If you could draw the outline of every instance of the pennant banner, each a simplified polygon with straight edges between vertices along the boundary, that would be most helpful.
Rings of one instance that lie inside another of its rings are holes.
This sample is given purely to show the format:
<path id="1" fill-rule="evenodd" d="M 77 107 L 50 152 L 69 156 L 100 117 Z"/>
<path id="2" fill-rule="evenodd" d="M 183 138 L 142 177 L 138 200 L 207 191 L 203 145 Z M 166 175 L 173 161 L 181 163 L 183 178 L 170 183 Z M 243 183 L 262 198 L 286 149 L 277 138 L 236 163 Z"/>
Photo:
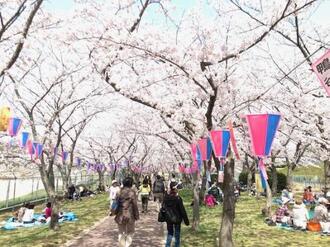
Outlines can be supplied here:
<path id="1" fill-rule="evenodd" d="M 321 84 L 325 89 L 329 97 L 330 95 L 330 60 L 329 62 L 330 56 L 330 50 L 328 50 L 325 54 L 314 63 L 312 64 L 312 68 L 313 70 L 316 74 Z"/>

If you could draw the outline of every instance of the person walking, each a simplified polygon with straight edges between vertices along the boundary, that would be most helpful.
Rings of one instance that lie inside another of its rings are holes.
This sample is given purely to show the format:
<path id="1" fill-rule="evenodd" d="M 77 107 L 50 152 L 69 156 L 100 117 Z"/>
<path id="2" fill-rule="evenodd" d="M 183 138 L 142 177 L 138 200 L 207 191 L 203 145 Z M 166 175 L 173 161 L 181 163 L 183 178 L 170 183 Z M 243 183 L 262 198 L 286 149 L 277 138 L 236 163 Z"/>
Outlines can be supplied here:
<path id="1" fill-rule="evenodd" d="M 118 237 L 119 243 L 119 247 L 129 247 L 132 243 L 133 237 L 135 230 L 135 221 L 139 220 L 139 213 L 137 203 L 137 197 L 135 192 L 132 188 L 133 183 L 133 179 L 130 177 L 126 177 L 123 182 L 123 187 L 118 194 L 119 204 L 117 212 L 116 211 L 115 221 L 118 225 L 118 229 L 119 233 Z"/>
<path id="2" fill-rule="evenodd" d="M 118 183 L 115 179 L 114 181 L 113 179 L 111 187 L 109 189 L 109 193 L 110 205 L 110 209 L 112 205 L 118 194 L 120 190 L 120 188 Z"/>
<path id="3" fill-rule="evenodd" d="M 170 247 L 174 235 L 175 238 L 175 247 L 179 247 L 180 245 L 180 238 L 181 226 L 182 220 L 188 227 L 189 223 L 189 219 L 188 219 L 186 211 L 183 204 L 182 198 L 178 195 L 177 186 L 177 182 L 171 182 L 170 185 L 170 189 L 169 193 L 166 193 L 164 199 L 163 206 L 167 212 L 168 215 L 170 215 L 170 219 L 166 219 L 167 226 L 167 230 L 168 232 L 165 247 Z"/>
<path id="4" fill-rule="evenodd" d="M 161 176 L 159 175 L 157 175 L 153 185 L 153 191 L 154 201 L 156 202 L 157 206 L 157 210 L 158 212 L 160 208 L 164 198 L 165 188 L 164 182 Z"/>
<path id="5" fill-rule="evenodd" d="M 147 213 L 148 209 L 149 194 L 150 194 L 151 189 L 149 183 L 149 181 L 146 177 L 143 181 L 143 182 L 139 189 L 141 197 L 142 203 L 142 213 Z"/>

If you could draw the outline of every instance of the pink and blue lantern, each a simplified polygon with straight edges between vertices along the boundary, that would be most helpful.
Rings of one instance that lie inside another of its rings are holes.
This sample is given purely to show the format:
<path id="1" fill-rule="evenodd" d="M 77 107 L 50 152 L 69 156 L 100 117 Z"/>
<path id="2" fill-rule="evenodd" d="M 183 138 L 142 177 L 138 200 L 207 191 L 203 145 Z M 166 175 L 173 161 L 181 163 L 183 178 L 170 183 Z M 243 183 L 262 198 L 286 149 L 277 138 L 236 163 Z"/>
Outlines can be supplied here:
<path id="1" fill-rule="evenodd" d="M 65 162 L 66 161 L 68 156 L 68 152 L 64 151 L 63 151 L 61 156 L 62 160 L 62 162 Z"/>
<path id="2" fill-rule="evenodd" d="M 38 153 L 37 147 L 38 149 L 38 143 L 37 142 L 33 142 L 32 145 L 32 155 L 38 156 L 37 155 L 37 151 Z"/>
<path id="3" fill-rule="evenodd" d="M 12 137 L 17 136 L 18 133 L 22 124 L 22 120 L 18 118 L 10 118 L 9 121 L 8 130 L 8 134 Z"/>
<path id="4" fill-rule="evenodd" d="M 270 155 L 271 151 L 272 144 L 280 122 L 281 116 L 280 114 L 247 114 L 246 119 L 248 124 L 250 139 L 251 137 L 251 148 L 254 155 L 258 157 L 259 161 L 258 166 L 259 164 L 259 169 L 261 177 L 263 187 L 264 189 L 266 185 L 266 181 L 268 178 L 265 165 L 262 159 Z"/>
<path id="5" fill-rule="evenodd" d="M 213 146 L 213 149 L 216 157 L 223 159 L 225 159 L 227 155 L 228 150 L 230 141 L 230 131 L 228 130 L 212 130 L 211 132 L 210 130 L 210 135 Z"/>
<path id="6" fill-rule="evenodd" d="M 29 135 L 31 135 L 27 132 L 22 132 L 21 147 L 22 148 L 26 148 L 28 140 L 29 140 Z"/>
<path id="7" fill-rule="evenodd" d="M 36 159 L 40 159 L 41 156 L 43 151 L 43 145 L 39 143 L 38 143 L 36 147 L 35 155 Z"/>
<path id="8" fill-rule="evenodd" d="M 231 138 L 230 131 L 228 130 L 222 129 L 224 130 L 213 130 L 209 132 L 209 133 L 213 147 L 214 152 L 215 156 L 219 158 L 220 160 L 220 165 L 219 169 L 218 182 L 223 182 L 224 174 L 224 169 L 225 159 L 226 159 Z"/>
<path id="9" fill-rule="evenodd" d="M 211 142 L 209 138 L 203 138 L 198 141 L 198 148 L 200 152 L 200 156 L 202 161 L 210 160 L 212 152 L 212 146 Z"/>

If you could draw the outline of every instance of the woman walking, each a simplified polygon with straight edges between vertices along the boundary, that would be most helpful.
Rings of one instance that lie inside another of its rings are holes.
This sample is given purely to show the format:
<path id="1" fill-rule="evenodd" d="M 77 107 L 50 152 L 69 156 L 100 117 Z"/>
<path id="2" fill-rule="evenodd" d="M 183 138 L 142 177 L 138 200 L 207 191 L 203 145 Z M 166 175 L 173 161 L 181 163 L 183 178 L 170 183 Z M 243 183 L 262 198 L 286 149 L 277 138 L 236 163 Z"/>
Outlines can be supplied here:
<path id="1" fill-rule="evenodd" d="M 123 182 L 123 187 L 120 191 L 118 195 L 119 201 L 119 206 L 116 215 L 115 220 L 118 225 L 119 233 L 118 240 L 119 238 L 119 247 L 128 247 L 132 244 L 132 240 L 135 230 L 135 221 L 139 219 L 139 214 L 137 204 L 137 197 L 135 192 L 132 188 L 133 183 L 133 179 L 130 177 L 126 177 Z"/>
<path id="2" fill-rule="evenodd" d="M 142 205 L 142 213 L 147 213 L 148 209 L 148 202 L 151 189 L 149 183 L 149 181 L 146 177 L 143 181 L 143 182 L 139 189 L 141 195 Z"/>
<path id="3" fill-rule="evenodd" d="M 175 182 L 171 182 L 170 185 L 170 189 L 168 194 L 165 194 L 164 201 L 163 205 L 169 216 L 170 215 L 171 215 L 170 219 L 166 219 L 168 233 L 165 247 L 170 247 L 171 245 L 172 239 L 174 235 L 175 238 L 175 247 L 179 247 L 180 245 L 180 240 L 181 224 L 182 220 L 188 227 L 189 223 L 189 219 L 188 219 L 186 211 L 183 204 L 182 198 L 178 195 L 177 188 L 177 183 Z"/>

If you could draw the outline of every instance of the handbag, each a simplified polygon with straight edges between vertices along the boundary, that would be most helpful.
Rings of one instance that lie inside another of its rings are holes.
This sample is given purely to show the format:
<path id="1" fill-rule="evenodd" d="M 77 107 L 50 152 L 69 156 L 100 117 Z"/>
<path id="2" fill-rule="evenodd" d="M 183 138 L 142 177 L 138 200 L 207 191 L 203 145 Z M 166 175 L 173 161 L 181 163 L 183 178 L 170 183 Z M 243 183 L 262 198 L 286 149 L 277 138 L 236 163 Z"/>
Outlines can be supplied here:
<path id="1" fill-rule="evenodd" d="M 165 222 L 173 224 L 180 224 L 181 222 L 181 221 L 178 217 L 174 209 L 170 207 L 165 207 L 164 204 L 163 204 L 159 212 L 158 217 L 158 222 Z"/>
<path id="2" fill-rule="evenodd" d="M 162 205 L 158 214 L 158 222 L 166 222 L 166 208 Z"/>

